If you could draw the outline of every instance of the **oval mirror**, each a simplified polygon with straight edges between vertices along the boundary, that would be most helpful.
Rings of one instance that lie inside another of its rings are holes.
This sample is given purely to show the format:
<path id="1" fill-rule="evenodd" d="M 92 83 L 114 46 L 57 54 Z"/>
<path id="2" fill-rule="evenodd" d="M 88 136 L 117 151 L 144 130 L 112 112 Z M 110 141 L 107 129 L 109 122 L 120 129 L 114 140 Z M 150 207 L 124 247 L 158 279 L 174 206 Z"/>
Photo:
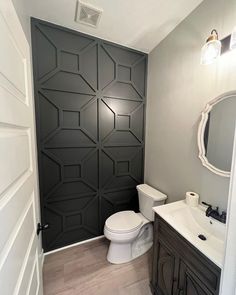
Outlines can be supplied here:
<path id="1" fill-rule="evenodd" d="M 235 129 L 236 117 L 236 92 L 232 92 L 223 94 L 207 104 L 202 114 L 198 132 L 198 137 L 199 157 L 201 160 L 203 165 L 215 173 L 222 176 L 229 177 L 230 175 L 233 147 Z"/>

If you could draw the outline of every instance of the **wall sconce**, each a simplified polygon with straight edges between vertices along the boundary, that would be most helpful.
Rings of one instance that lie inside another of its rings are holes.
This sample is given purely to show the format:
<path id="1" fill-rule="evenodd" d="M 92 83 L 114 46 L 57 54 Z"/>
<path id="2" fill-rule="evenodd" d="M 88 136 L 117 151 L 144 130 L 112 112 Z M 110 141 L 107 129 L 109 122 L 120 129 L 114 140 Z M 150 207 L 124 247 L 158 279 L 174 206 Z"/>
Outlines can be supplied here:
<path id="1" fill-rule="evenodd" d="M 221 55 L 231 50 L 232 50 L 236 49 L 236 27 L 235 27 L 231 35 L 229 35 L 221 40 L 220 41 L 218 37 L 218 33 L 215 29 L 211 31 L 211 35 L 208 38 L 205 45 L 202 47 L 201 56 L 201 64 L 203 65 L 207 65 L 212 63 Z"/>
<path id="2" fill-rule="evenodd" d="M 231 35 L 230 46 L 230 50 L 232 50 L 236 49 L 236 27 L 234 27 L 234 29 Z"/>
<path id="3" fill-rule="evenodd" d="M 211 35 L 208 38 L 205 45 L 202 47 L 201 56 L 201 64 L 204 65 L 210 64 L 214 62 L 220 55 L 221 54 L 221 50 L 222 44 L 221 46 L 221 41 L 218 40 L 218 33 L 215 29 L 211 31 Z"/>

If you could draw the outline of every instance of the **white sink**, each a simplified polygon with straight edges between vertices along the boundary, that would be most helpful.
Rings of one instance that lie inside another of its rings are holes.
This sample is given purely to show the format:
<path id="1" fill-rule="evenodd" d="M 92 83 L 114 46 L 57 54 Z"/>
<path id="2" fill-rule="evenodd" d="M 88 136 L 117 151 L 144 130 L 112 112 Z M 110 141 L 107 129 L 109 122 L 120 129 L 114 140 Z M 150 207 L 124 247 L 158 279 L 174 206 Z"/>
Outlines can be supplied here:
<path id="1" fill-rule="evenodd" d="M 210 217 L 206 217 L 205 212 L 206 208 L 202 206 L 192 208 L 187 205 L 184 200 L 165 205 L 153 207 L 154 212 L 155 212 L 160 216 L 169 224 L 180 234 L 200 251 L 218 266 L 222 268 L 223 264 L 224 254 L 224 247 L 226 231 L 226 225 Z M 202 240 L 198 237 L 200 234 L 205 236 L 207 240 Z"/>

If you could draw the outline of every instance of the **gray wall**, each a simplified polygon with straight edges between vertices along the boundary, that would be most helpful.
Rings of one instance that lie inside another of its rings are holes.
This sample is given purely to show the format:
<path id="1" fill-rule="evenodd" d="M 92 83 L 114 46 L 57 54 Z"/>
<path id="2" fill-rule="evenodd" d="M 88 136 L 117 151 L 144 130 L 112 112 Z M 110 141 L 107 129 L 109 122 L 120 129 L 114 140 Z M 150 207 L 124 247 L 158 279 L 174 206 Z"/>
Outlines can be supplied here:
<path id="1" fill-rule="evenodd" d="M 186 191 L 192 190 L 198 192 L 202 199 L 226 209 L 229 179 L 218 176 L 204 168 L 198 158 L 197 131 L 201 112 L 208 101 L 224 92 L 236 89 L 236 52 L 231 52 L 224 55 L 214 65 L 200 66 L 200 57 L 201 47 L 204 43 L 211 30 L 215 28 L 219 31 L 220 37 L 224 37 L 230 33 L 236 24 L 236 0 L 206 0 L 192 13 L 165 39 L 153 50 L 149 56 L 148 91 L 146 138 L 146 146 L 145 181 L 164 192 L 168 194 L 169 202 L 183 199 Z"/>
<path id="2" fill-rule="evenodd" d="M 24 32 L 28 42 L 31 44 L 30 27 L 30 18 L 28 14 L 26 5 L 23 0 L 12 0 L 12 2 L 15 8 L 17 14 L 22 26 L 22 28 Z"/>

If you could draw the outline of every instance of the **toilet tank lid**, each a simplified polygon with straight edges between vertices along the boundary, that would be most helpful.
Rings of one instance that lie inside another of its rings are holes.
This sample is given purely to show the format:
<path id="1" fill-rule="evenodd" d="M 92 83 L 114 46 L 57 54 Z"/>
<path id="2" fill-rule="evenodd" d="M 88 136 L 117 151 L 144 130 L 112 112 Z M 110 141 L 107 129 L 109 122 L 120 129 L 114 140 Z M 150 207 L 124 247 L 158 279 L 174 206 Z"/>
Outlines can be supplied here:
<path id="1" fill-rule="evenodd" d="M 166 195 L 158 190 L 157 190 L 150 186 L 146 184 L 141 184 L 136 187 L 138 191 L 140 191 L 146 195 L 150 197 L 154 200 L 157 201 L 161 201 L 167 199 L 167 195 Z"/>

